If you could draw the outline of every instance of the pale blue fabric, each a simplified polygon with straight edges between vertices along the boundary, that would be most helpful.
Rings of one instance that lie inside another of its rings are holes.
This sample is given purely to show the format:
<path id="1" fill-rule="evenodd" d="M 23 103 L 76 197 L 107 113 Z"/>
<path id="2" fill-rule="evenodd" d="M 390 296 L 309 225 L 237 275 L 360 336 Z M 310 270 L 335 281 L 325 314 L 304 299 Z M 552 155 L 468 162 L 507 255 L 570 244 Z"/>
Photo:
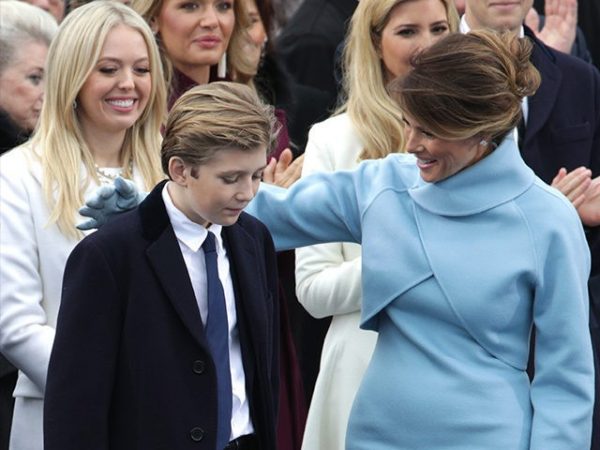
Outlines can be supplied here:
<path id="1" fill-rule="evenodd" d="M 362 327 L 380 332 L 376 350 L 353 407 L 347 437 L 347 448 L 353 450 L 455 450 L 505 449 L 516 450 L 589 450 L 594 390 L 592 354 L 588 326 L 587 280 L 590 267 L 589 252 L 578 216 L 568 200 L 538 179 L 522 160 L 514 141 L 509 137 L 491 155 L 447 180 L 433 184 L 421 181 L 412 156 L 393 154 L 382 160 L 363 162 L 356 171 L 318 174 L 303 178 L 287 191 L 264 185 L 247 210 L 267 224 L 279 249 L 333 241 L 349 241 L 363 244 L 363 292 Z M 528 358 L 530 329 L 536 322 L 536 376 L 530 387 L 525 370 Z"/>

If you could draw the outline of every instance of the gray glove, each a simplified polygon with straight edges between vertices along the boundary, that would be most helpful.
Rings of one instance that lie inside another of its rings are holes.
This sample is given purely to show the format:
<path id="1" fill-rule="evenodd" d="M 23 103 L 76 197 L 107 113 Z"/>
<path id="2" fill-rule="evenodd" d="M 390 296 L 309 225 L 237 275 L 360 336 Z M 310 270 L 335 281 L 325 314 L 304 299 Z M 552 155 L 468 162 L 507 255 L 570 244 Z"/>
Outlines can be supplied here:
<path id="1" fill-rule="evenodd" d="M 80 216 L 90 218 L 76 226 L 81 230 L 87 230 L 99 228 L 110 220 L 114 216 L 134 208 L 146 197 L 147 192 L 140 192 L 134 182 L 118 177 L 117 177 L 112 185 L 107 185 L 99 187 L 86 201 L 84 206 L 79 209 Z"/>

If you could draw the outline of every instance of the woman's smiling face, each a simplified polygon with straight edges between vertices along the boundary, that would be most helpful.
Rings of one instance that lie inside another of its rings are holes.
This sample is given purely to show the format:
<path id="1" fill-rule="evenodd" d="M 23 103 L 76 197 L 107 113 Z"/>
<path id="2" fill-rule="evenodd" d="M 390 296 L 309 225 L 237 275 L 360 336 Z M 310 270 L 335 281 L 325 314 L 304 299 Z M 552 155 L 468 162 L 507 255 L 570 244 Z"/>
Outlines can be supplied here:
<path id="1" fill-rule="evenodd" d="M 142 114 L 147 104 L 151 91 L 152 75 L 149 68 L 149 55 L 143 36 L 136 30 L 122 24 L 116 26 L 108 33 L 101 52 L 99 60 L 80 90 L 77 100 L 78 104 L 77 111 L 85 134 L 97 131 L 123 133 L 135 123 Z"/>
<path id="2" fill-rule="evenodd" d="M 488 153 L 488 145 L 483 145 L 480 138 L 474 137 L 458 140 L 448 140 L 437 138 L 415 120 L 405 113 L 404 115 L 406 144 L 407 151 L 416 157 L 421 176 L 424 181 L 432 183 L 441 181 L 459 172 L 481 160 Z"/>

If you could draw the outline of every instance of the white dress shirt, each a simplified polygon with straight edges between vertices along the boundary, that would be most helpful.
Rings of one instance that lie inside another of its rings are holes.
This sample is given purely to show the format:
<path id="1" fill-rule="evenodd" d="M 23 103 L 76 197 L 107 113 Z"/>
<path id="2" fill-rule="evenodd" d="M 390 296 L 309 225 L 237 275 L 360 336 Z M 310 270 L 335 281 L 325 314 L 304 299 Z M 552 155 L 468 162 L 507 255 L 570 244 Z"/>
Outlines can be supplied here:
<path id="1" fill-rule="evenodd" d="M 215 236 L 219 277 L 223 287 L 225 297 L 229 330 L 229 351 L 232 391 L 232 399 L 231 440 L 243 435 L 253 433 L 254 429 L 250 417 L 248 400 L 245 384 L 245 375 L 242 360 L 234 291 L 230 270 L 230 263 L 221 236 L 222 225 L 212 224 L 208 229 L 190 220 L 174 204 L 169 193 L 168 188 L 171 182 L 167 182 L 162 192 L 162 197 L 172 226 L 184 259 L 197 302 L 202 321 L 206 324 L 208 307 L 207 302 L 207 282 L 204 252 L 201 247 L 210 230 Z"/>

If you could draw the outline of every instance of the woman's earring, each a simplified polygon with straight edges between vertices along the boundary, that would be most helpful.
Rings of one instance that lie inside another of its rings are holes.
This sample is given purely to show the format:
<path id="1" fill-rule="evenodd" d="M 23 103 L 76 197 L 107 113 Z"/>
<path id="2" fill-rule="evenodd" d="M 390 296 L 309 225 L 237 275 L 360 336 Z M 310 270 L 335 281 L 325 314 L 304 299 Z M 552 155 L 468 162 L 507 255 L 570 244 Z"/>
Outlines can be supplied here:
<path id="1" fill-rule="evenodd" d="M 222 79 L 226 77 L 227 71 L 227 53 L 225 52 L 222 56 L 218 64 L 217 69 L 217 76 Z"/>
<path id="2" fill-rule="evenodd" d="M 484 147 L 487 147 L 488 145 L 488 141 L 484 139 L 482 139 L 479 144 Z"/>
<path id="3" fill-rule="evenodd" d="M 78 105 L 77 100 L 74 100 L 72 104 L 72 108 L 75 110 L 77 109 Z"/>

